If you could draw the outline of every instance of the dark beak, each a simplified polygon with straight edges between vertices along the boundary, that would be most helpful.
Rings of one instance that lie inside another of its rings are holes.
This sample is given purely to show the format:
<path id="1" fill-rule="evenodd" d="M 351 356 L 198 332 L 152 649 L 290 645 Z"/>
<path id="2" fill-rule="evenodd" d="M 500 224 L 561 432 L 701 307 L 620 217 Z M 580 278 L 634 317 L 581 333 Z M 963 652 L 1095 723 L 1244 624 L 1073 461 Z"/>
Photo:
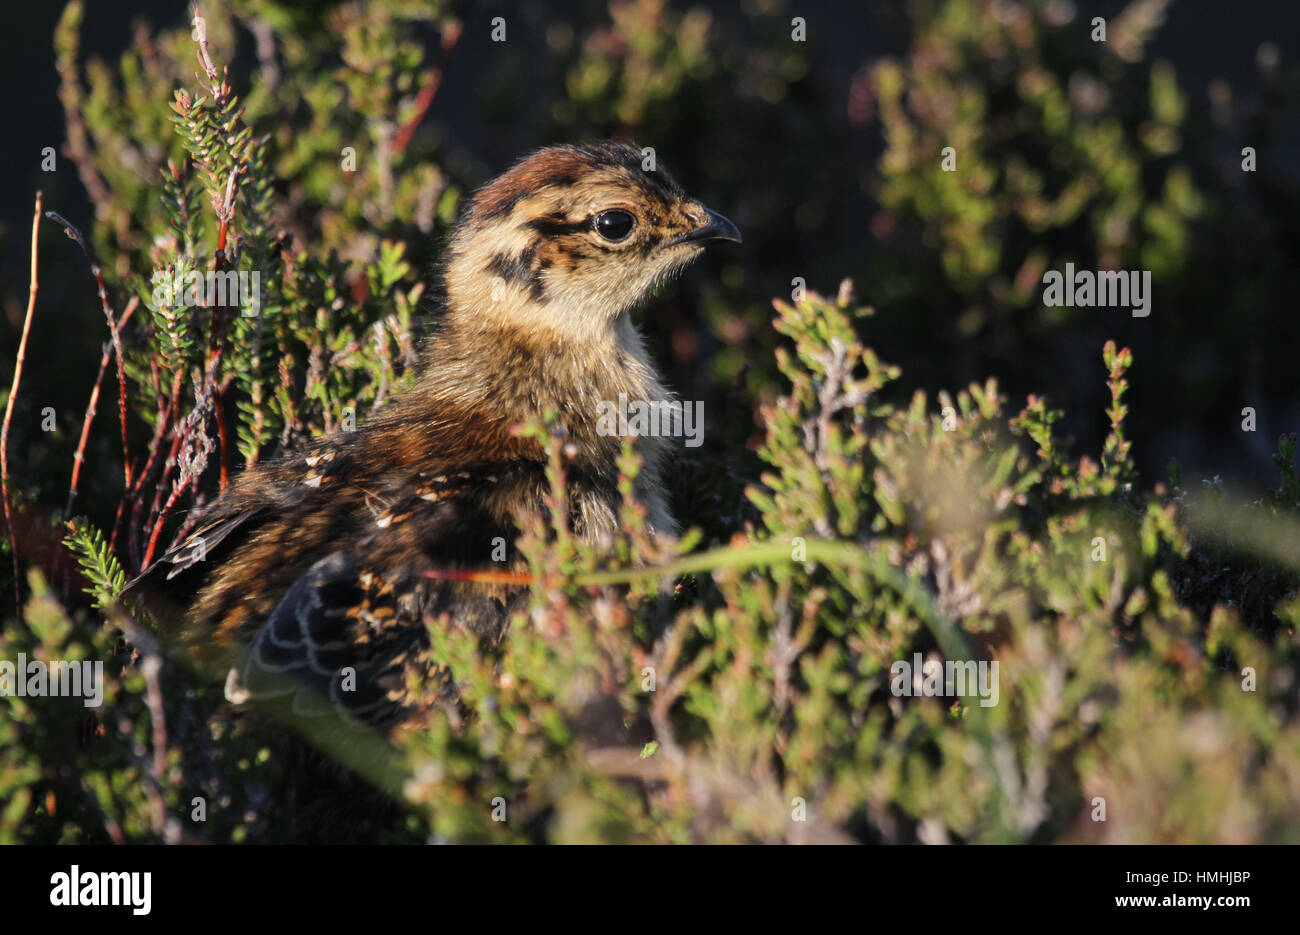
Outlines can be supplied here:
<path id="1" fill-rule="evenodd" d="M 668 245 L 673 246 L 684 244 L 698 244 L 702 246 L 710 243 L 726 241 L 741 243 L 743 238 L 736 226 L 725 217 L 709 209 L 704 209 L 705 221 L 700 227 L 674 238 Z"/>

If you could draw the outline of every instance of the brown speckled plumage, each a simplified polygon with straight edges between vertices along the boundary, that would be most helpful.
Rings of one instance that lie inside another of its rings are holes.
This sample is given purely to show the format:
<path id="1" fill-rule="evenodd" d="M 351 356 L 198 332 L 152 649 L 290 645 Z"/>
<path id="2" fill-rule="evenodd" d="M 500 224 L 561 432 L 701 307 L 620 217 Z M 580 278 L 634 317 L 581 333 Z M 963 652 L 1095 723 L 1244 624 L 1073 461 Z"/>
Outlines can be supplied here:
<path id="1" fill-rule="evenodd" d="M 597 434 L 598 401 L 668 399 L 628 314 L 659 282 L 683 267 L 710 241 L 740 239 L 732 224 L 689 198 L 665 172 L 643 170 L 641 152 L 620 143 L 541 149 L 479 191 L 452 240 L 446 264 L 447 306 L 414 388 L 351 432 L 340 432 L 238 477 L 186 541 L 173 547 L 130 587 L 145 598 L 180 603 L 188 638 L 236 653 L 226 693 L 232 701 L 293 688 L 308 709 L 325 699 L 371 722 L 390 724 L 420 700 L 409 695 L 407 674 L 414 667 L 423 694 L 436 694 L 440 676 L 427 661 L 427 622 L 443 614 L 493 640 L 525 595 L 519 586 L 430 579 L 428 569 L 515 569 L 513 546 L 522 518 L 542 505 L 545 459 L 541 444 L 512 430 L 521 422 L 558 412 L 570 443 L 568 476 L 575 532 L 597 543 L 614 531 L 619 503 L 615 463 L 623 439 Z M 638 493 L 657 532 L 677 532 L 662 485 L 668 440 L 643 437 Z M 504 566 L 490 559 L 501 539 L 511 547 Z M 624 220 L 617 212 L 632 216 L 632 230 L 618 239 Z"/>

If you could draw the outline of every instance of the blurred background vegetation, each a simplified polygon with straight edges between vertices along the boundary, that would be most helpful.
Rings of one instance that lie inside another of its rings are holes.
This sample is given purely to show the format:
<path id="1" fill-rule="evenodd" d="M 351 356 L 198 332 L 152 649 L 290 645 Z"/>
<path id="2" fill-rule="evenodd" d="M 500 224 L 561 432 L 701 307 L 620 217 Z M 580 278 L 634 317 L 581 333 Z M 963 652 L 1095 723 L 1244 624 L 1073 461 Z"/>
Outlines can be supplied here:
<path id="1" fill-rule="evenodd" d="M 237 321 L 229 361 L 241 464 L 335 427 L 345 411 L 378 404 L 407 377 L 426 313 L 437 314 L 437 258 L 467 193 L 539 144 L 615 136 L 651 146 L 687 189 L 737 222 L 745 247 L 708 257 L 650 308 L 642 325 L 673 386 L 709 416 L 705 448 L 687 459 L 674 492 L 678 512 L 738 557 L 693 576 L 672 607 L 623 590 L 545 589 L 501 656 L 476 653 L 456 635 L 442 648 L 466 675 L 467 725 L 436 718 L 409 748 L 401 789 L 415 816 L 374 832 L 399 839 L 798 840 L 1297 840 L 1300 820 L 1294 525 L 1297 497 L 1291 439 L 1300 418 L 1293 302 L 1300 277 L 1298 14 L 1275 5 L 1047 0 L 921 0 L 875 3 L 862 13 L 762 0 L 737 5 L 646 0 L 587 4 L 215 1 L 204 4 L 209 44 L 239 98 L 246 138 L 217 140 L 214 162 L 251 164 L 235 224 L 249 263 L 274 273 L 266 332 Z M 105 2 L 15 10 L 10 88 L 31 88 L 12 107 L 0 255 L 0 392 L 7 393 L 26 299 L 31 194 L 84 230 L 102 264 L 115 312 L 139 297 L 125 352 L 132 451 L 147 451 L 159 422 L 150 366 L 185 382 L 184 402 L 204 396 L 199 352 L 149 305 L 151 271 L 212 253 L 214 180 L 198 165 L 206 118 L 168 106 L 199 70 L 185 4 Z M 0 835 L 18 839 L 281 839 L 306 833 L 283 801 L 275 753 L 218 719 L 219 688 L 169 666 L 174 732 L 162 753 L 85 742 L 85 724 L 34 727 L 32 710 L 0 723 L 12 735 L 0 787 L 10 798 Z M 96 627 L 56 553 L 73 452 L 107 329 L 83 256 L 47 221 L 41 234 L 41 292 L 9 448 L 32 582 L 25 628 L 9 625 L 4 650 L 114 654 L 121 730 L 147 748 L 154 711 L 136 643 Z M 140 563 L 145 543 L 111 539 L 124 476 L 111 365 L 79 488 L 77 553 L 101 605 Z M 890 699 L 882 672 L 914 651 L 1002 658 L 1004 704 L 991 710 Z M 1152 313 L 1042 307 L 1041 274 L 1071 262 L 1081 268 L 1151 271 Z M 586 745 L 595 685 L 617 700 L 618 720 L 664 767 L 592 765 Z M 744 551 L 800 537 L 824 543 L 823 557 L 781 569 Z M 672 699 L 636 689 L 647 658 L 674 674 Z M 202 788 L 228 804 L 199 832 L 184 806 Z M 525 822 L 492 823 L 484 806 L 496 794 L 525 806 Z M 1089 820 L 1095 795 L 1125 804 L 1107 824 Z M 816 803 L 812 826 L 789 824 L 792 796 Z M 545 532 L 537 531 L 537 568 L 556 567 Z M 184 505 L 199 506 L 213 485 L 196 477 Z M 1262 672 L 1258 693 L 1239 690 L 1245 664 Z M 1089 559 L 1098 535 L 1115 551 L 1102 567 Z M 593 637 L 558 647 L 545 635 L 560 631 Z M 942 171 L 943 147 L 955 147 L 958 172 Z M 1107 18 L 1106 42 L 1092 41 L 1094 15 Z M 44 146 L 58 150 L 56 171 L 41 171 Z M 1245 406 L 1256 409 L 1257 431 L 1241 431 Z M 1256 150 L 1257 170 L 1241 171 L 1244 146 Z"/>

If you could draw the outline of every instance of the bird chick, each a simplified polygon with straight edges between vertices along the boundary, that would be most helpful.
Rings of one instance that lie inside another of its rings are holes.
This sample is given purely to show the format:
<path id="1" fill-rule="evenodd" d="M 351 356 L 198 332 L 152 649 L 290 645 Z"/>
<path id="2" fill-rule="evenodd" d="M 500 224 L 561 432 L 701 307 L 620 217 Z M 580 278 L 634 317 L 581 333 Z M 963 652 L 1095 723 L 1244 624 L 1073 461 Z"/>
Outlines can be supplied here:
<path id="1" fill-rule="evenodd" d="M 689 197 L 665 171 L 643 169 L 641 152 L 622 143 L 542 148 L 478 191 L 455 232 L 445 262 L 446 306 L 414 388 L 352 431 L 339 433 L 240 475 L 187 536 L 127 587 L 150 607 L 182 606 L 189 640 L 226 649 L 232 662 L 225 692 L 232 702 L 270 694 L 292 695 L 295 708 L 308 713 L 331 706 L 370 723 L 394 724 L 438 690 L 442 677 L 429 660 L 428 622 L 443 615 L 493 641 L 502 637 L 511 613 L 524 605 L 525 587 L 430 577 L 428 570 L 497 568 L 490 560 L 544 504 L 546 454 L 539 440 L 515 432 L 517 425 L 557 412 L 567 439 L 567 478 L 573 533 L 597 544 L 615 533 L 620 503 L 616 462 L 623 440 L 597 431 L 598 402 L 621 398 L 662 403 L 670 398 L 629 315 L 660 283 L 692 262 L 710 242 L 741 240 L 734 224 Z M 635 488 L 653 531 L 671 535 L 678 531 L 663 484 L 669 441 L 645 436 L 637 441 L 644 464 Z"/>

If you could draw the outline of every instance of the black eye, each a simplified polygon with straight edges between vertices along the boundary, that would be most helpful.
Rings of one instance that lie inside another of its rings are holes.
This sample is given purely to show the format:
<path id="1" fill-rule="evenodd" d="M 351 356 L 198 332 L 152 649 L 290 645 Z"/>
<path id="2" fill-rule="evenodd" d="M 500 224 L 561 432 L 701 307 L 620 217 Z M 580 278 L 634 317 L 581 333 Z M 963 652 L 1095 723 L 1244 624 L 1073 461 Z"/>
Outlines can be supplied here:
<path id="1" fill-rule="evenodd" d="M 601 213 L 595 217 L 595 230 L 605 239 L 616 242 L 625 239 L 631 232 L 635 222 L 633 216 L 626 211 L 618 210 L 609 210 Z"/>

